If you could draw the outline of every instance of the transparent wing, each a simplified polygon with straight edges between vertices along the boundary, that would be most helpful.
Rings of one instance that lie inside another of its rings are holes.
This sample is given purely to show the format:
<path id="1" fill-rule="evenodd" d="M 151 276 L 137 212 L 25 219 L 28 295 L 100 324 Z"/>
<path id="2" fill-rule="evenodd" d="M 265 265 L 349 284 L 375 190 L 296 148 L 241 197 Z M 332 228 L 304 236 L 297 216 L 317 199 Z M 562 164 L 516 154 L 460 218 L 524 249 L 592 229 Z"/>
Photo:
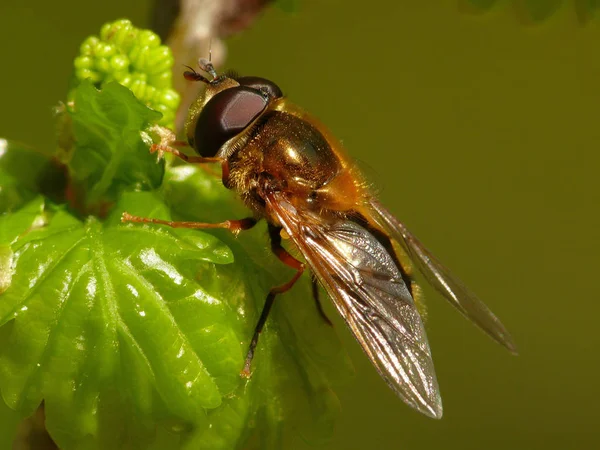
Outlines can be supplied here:
<path id="1" fill-rule="evenodd" d="M 296 210 L 279 194 L 271 194 L 267 199 L 267 207 L 274 214 L 300 251 L 326 290 L 358 341 L 381 375 L 394 391 L 410 406 L 431 417 L 438 418 L 442 417 L 442 405 L 428 341 L 421 318 L 397 267 L 385 249 L 366 229 L 351 221 L 342 219 L 327 223 Z"/>
<path id="2" fill-rule="evenodd" d="M 443 296 L 465 316 L 476 324 L 492 338 L 513 353 L 517 354 L 517 348 L 511 336 L 500 321 L 481 300 L 462 283 L 459 279 L 452 275 L 448 269 L 424 247 L 422 243 L 399 221 L 377 201 L 373 199 L 371 204 L 375 218 L 379 225 L 388 230 L 392 236 L 401 246 L 431 285 L 437 289 Z"/>

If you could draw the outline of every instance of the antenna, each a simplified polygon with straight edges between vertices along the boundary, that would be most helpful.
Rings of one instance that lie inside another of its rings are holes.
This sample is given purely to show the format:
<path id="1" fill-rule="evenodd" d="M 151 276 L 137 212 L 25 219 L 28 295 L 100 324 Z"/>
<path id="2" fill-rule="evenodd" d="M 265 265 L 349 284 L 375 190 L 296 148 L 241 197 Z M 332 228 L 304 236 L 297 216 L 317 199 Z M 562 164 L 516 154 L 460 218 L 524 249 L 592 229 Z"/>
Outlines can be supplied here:
<path id="1" fill-rule="evenodd" d="M 189 70 L 184 72 L 184 78 L 189 81 L 200 81 L 210 85 L 210 81 L 206 78 L 200 74 L 195 71 L 194 69 L 189 66 L 185 65 L 184 67 L 188 68 Z"/>
<path id="2" fill-rule="evenodd" d="M 209 42 L 209 59 L 207 60 L 204 58 L 200 58 L 198 63 L 200 68 L 204 71 L 208 73 L 213 77 L 213 81 L 218 77 L 217 73 L 213 66 L 211 61 L 212 59 L 212 36 Z"/>
<path id="3" fill-rule="evenodd" d="M 214 79 L 216 79 L 218 75 L 211 62 L 209 62 L 211 61 L 204 58 L 200 58 L 198 64 L 201 69 L 206 72 L 210 74 L 213 78 Z"/>
<path id="4" fill-rule="evenodd" d="M 201 81 L 205 83 L 210 84 L 214 82 L 219 77 L 211 61 L 212 59 L 212 36 L 209 42 L 209 59 L 201 58 L 198 61 L 198 66 L 205 72 L 209 73 L 213 78 L 210 82 L 207 78 L 197 72 L 192 68 L 186 65 L 185 67 L 190 70 L 184 72 L 184 76 L 186 80 L 193 81 Z"/>

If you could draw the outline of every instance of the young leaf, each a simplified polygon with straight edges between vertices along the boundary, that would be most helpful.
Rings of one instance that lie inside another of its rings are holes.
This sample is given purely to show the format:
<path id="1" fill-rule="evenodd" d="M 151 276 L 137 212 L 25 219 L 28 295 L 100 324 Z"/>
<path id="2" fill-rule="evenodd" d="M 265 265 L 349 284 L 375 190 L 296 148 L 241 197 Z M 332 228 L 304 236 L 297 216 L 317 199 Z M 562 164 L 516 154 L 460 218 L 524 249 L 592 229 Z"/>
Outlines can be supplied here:
<path id="1" fill-rule="evenodd" d="M 156 160 L 148 151 L 148 144 L 142 140 L 142 133 L 147 127 L 160 119 L 161 114 L 150 109 L 137 100 L 130 90 L 115 82 L 108 83 L 99 92 L 90 81 L 86 80 L 79 84 L 74 93 L 74 107 L 67 110 L 72 120 L 72 129 L 76 151 L 73 151 L 68 162 L 71 178 L 79 195 L 83 197 L 84 209 L 97 210 L 102 204 L 116 201 L 120 193 L 135 187 L 144 190 L 152 190 L 160 185 L 164 171 L 164 163 L 156 164 Z"/>
<path id="2" fill-rule="evenodd" d="M 56 199 L 60 198 L 66 184 L 64 168 L 51 159 L 49 155 L 34 150 L 26 146 L 0 138 L 0 214 L 12 211 L 17 209 L 28 201 L 34 198 L 39 192 Z"/>
<path id="3" fill-rule="evenodd" d="M 12 448 L 13 441 L 17 430 L 17 426 L 21 418 L 19 416 L 16 412 L 6 406 L 0 395 L 0 448 L 7 449 Z"/>

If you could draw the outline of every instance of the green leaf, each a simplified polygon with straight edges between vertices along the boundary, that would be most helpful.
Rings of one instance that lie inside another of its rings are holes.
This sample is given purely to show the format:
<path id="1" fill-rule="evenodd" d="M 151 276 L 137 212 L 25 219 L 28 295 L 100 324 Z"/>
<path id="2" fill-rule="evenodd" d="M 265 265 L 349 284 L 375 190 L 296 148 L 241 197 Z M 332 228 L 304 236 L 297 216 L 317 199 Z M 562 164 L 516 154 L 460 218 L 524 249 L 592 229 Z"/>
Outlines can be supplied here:
<path id="1" fill-rule="evenodd" d="M 46 154 L 34 150 L 26 146 L 0 138 L 0 214 L 16 210 L 25 203 L 35 197 L 38 193 L 42 193 L 53 198 L 58 199 L 63 197 L 66 184 L 65 172 L 61 166 Z"/>
<path id="2" fill-rule="evenodd" d="M 43 226 L 45 221 L 43 214 L 44 201 L 42 197 L 38 196 L 14 214 L 5 214 L 0 217 L 0 295 L 10 287 L 14 270 L 14 253 L 11 246 L 17 239 L 28 231 L 36 227 Z"/>
<path id="3" fill-rule="evenodd" d="M 164 171 L 164 163 L 156 164 L 156 160 L 148 151 L 148 145 L 142 138 L 142 133 L 146 128 L 160 119 L 161 114 L 150 109 L 137 100 L 130 90 L 114 82 L 106 84 L 99 92 L 90 81 L 86 80 L 77 86 L 73 95 L 75 108 L 67 109 L 72 121 L 72 130 L 76 151 L 72 152 L 68 165 L 79 199 L 78 203 L 83 205 L 84 209 L 97 210 L 104 204 L 116 201 L 121 192 L 133 189 L 152 190 L 160 185 Z"/>
<path id="4" fill-rule="evenodd" d="M 8 407 L 0 396 L 0 448 L 4 449 L 8 449 L 12 448 L 12 444 L 16 433 L 18 424 L 21 418 L 20 418 L 18 413 Z"/>
<path id="5" fill-rule="evenodd" d="M 37 227 L 44 225 L 43 211 L 45 202 L 41 196 L 38 196 L 16 212 L 12 214 L 7 214 L 0 216 L 0 245 L 9 245 L 13 243 L 30 228 Z"/>
<path id="6" fill-rule="evenodd" d="M 208 426 L 207 412 L 217 407 L 245 383 L 238 375 L 243 363 L 247 331 L 238 315 L 244 312 L 243 305 L 231 305 L 221 294 L 230 289 L 214 276 L 220 264 L 232 262 L 231 251 L 216 238 L 197 230 L 191 235 L 190 230 L 175 230 L 165 227 L 133 224 L 121 225 L 115 219 L 124 210 L 167 217 L 165 207 L 152 193 L 125 194 L 105 226 L 92 217 L 82 223 L 64 210 L 45 211 L 50 218 L 46 226 L 32 230 L 13 243 L 15 273 L 10 287 L 0 298 L 0 330 L 7 335 L 0 350 L 0 388 L 8 406 L 23 416 L 31 414 L 44 399 L 49 433 L 62 448 L 144 448 L 158 436 L 172 443 L 180 440 L 176 434 Z M 170 433 L 156 432 L 157 423 Z"/>

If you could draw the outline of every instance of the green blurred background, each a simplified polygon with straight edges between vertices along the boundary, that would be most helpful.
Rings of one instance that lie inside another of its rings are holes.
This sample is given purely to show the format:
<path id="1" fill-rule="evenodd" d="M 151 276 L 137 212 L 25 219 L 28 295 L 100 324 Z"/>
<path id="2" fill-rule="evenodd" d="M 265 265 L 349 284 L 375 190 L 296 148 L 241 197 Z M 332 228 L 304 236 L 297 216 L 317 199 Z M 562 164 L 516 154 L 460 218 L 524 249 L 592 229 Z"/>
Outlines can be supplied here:
<path id="1" fill-rule="evenodd" d="M 600 21 L 579 22 L 570 0 L 540 25 L 526 24 L 505 1 L 483 16 L 465 12 L 457 0 L 424 1 L 420 0 L 386 1 L 301 0 L 294 15 L 272 7 L 247 31 L 229 41 L 228 67 L 275 80 L 292 98 L 326 123 L 377 183 L 383 202 L 499 315 L 519 345 L 521 355 L 514 358 L 465 321 L 428 287 L 428 330 L 444 401 L 445 415 L 441 421 L 428 420 L 409 409 L 385 386 L 340 321 L 335 322 L 357 368 L 356 380 L 339 391 L 343 409 L 330 449 L 596 449 L 600 438 L 599 330 L 600 180 Z M 126 16 L 140 27 L 149 24 L 151 1 L 108 1 L 100 2 L 3 0 L 0 4 L 0 135 L 46 148 L 53 146 L 52 107 L 65 96 L 72 63 L 80 41 L 107 21 Z"/>

